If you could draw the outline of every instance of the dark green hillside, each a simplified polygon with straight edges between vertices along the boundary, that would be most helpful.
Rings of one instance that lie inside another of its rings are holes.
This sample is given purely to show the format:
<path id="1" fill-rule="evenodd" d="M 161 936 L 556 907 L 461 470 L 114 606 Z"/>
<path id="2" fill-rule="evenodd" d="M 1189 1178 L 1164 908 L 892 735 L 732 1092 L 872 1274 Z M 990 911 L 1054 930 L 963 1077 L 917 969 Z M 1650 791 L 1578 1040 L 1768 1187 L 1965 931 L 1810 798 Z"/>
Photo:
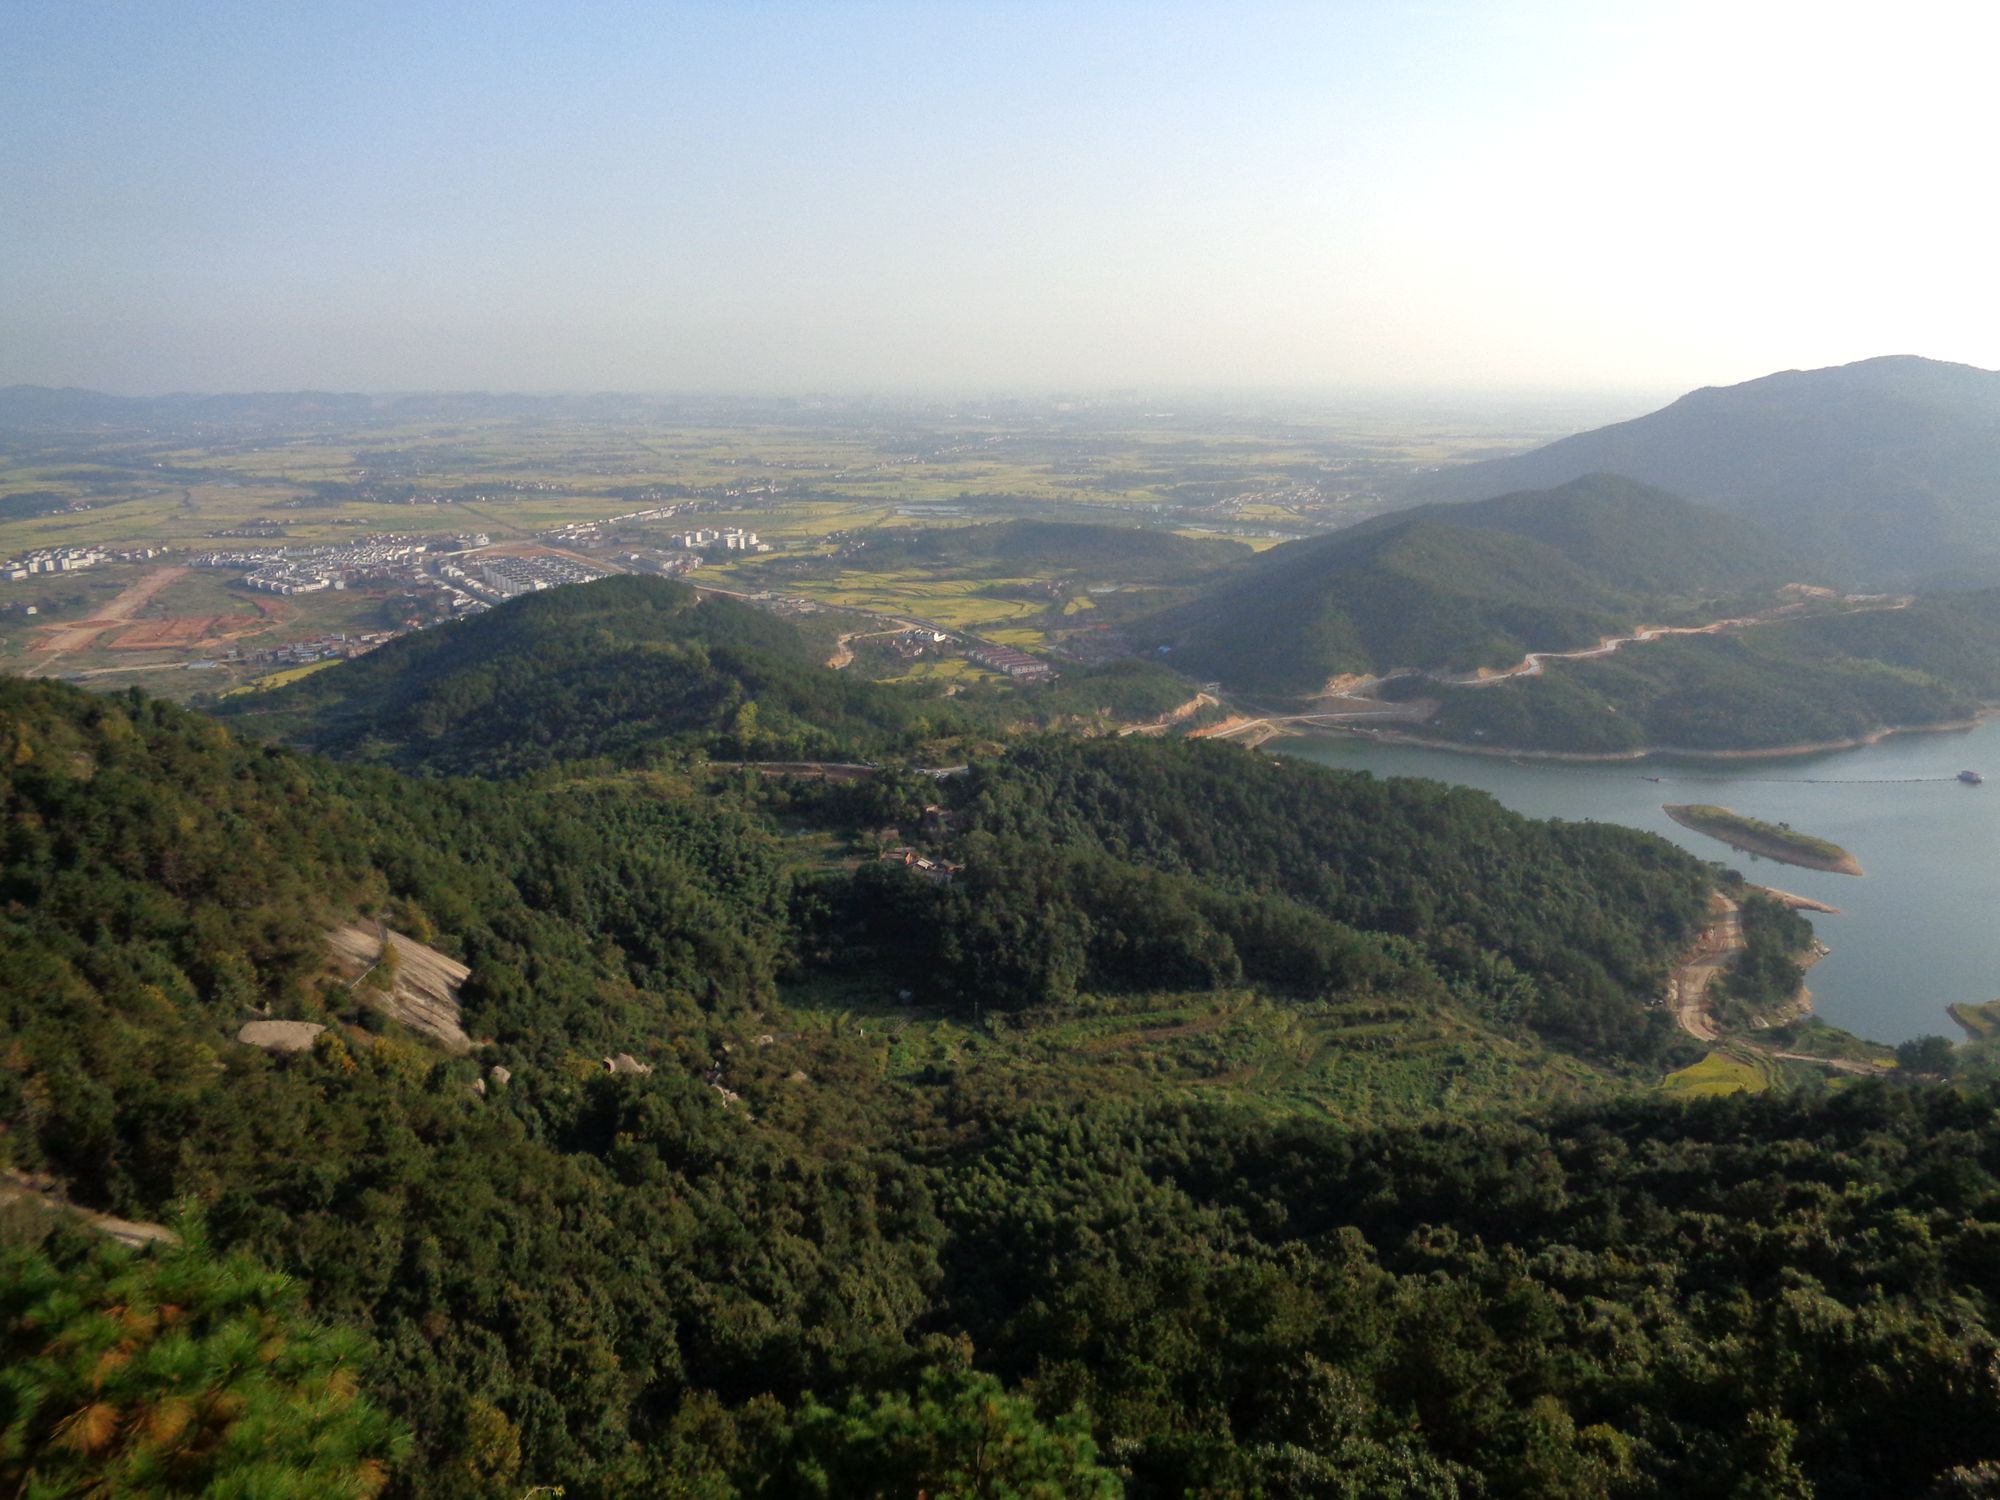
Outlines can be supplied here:
<path id="1" fill-rule="evenodd" d="M 1998 1460 L 2000 1096 L 1921 1087 L 1683 1106 L 1634 1101 L 1507 1120 L 1488 1096 L 1362 1130 L 1310 1105 L 1255 1119 L 1226 1067 L 1168 1090 L 1147 1051 L 1107 1090 L 1115 1056 L 1031 1051 L 1037 1018 L 1104 1015 L 1110 991 L 1204 993 L 1231 969 L 1303 1020 L 1337 1000 L 1352 1008 L 1344 1071 L 1388 1066 L 1418 1005 L 1465 1018 L 1458 1051 L 1429 1065 L 1469 1078 L 1475 1040 L 1593 1025 L 1612 1046 L 1684 930 L 1702 869 L 1661 841 L 1611 829 L 1533 824 L 1448 789 L 1303 772 L 1200 745 L 1038 742 L 954 787 L 962 882 L 940 888 L 825 864 L 807 881 L 751 803 L 640 772 L 538 786 L 427 781 L 237 742 L 214 722 L 140 698 L 0 680 L 0 1168 L 58 1173 L 82 1202 L 140 1217 L 197 1209 L 214 1250 L 135 1262 L 0 1211 L 0 1486 L 67 1494 L 115 1472 L 117 1493 L 167 1496 L 212 1487 L 207 1435 L 256 1419 L 233 1439 L 240 1493 L 475 1497 L 948 1495 L 1669 1497 L 1969 1495 L 1948 1472 Z M 320 966 L 318 931 L 368 910 L 468 961 L 465 1025 L 489 1045 L 457 1058 L 386 1021 Z M 983 1005 L 993 1024 L 944 1023 L 891 998 L 909 954 L 817 951 L 827 932 L 902 900 L 982 895 L 932 909 L 948 1011 Z M 936 786 L 798 788 L 787 825 L 844 796 L 870 821 Z M 279 1058 L 231 1040 L 256 1015 L 325 1023 L 309 1052 Z M 854 1016 L 781 1002 L 824 965 L 876 1005 Z M 975 1069 L 962 1049 L 1023 1064 Z M 620 1050 L 652 1071 L 606 1072 Z"/>
<path id="2" fill-rule="evenodd" d="M 2000 577 L 2000 372 L 1906 356 L 1881 358 L 1826 369 L 1782 372 L 1733 386 L 1698 390 L 1647 416 L 1568 438 L 1524 455 L 1476 463 L 1428 477 L 1412 492 L 1420 499 L 1462 500 L 1523 488 L 1547 488 L 1593 473 L 1615 472 L 1721 508 L 1763 527 L 1850 581 L 1897 586 L 1938 577 L 1990 584 Z"/>
<path id="3" fill-rule="evenodd" d="M 1608 825 L 1528 822 L 1483 794 L 1424 781 L 1375 779 L 1252 756 L 1230 746 L 1130 740 L 1045 741 L 978 769 L 956 793 L 969 818 L 972 874 L 980 858 L 1032 864 L 1054 850 L 1086 872 L 1108 859 L 1158 873 L 1198 917 L 1161 923 L 1193 943 L 1206 925 L 1237 950 L 1244 968 L 1271 984 L 1300 972 L 1314 989 L 1379 972 L 1380 960 L 1355 946 L 1356 933 L 1391 934 L 1413 945 L 1489 1021 L 1531 1028 L 1556 1045 L 1606 1057 L 1659 1057 L 1676 1042 L 1652 998 L 1663 990 L 1668 964 L 1696 929 L 1713 873 L 1653 838 Z M 1057 948 L 1065 900 L 1087 914 L 1116 883 L 1086 876 L 1065 895 L 1047 891 L 1031 928 L 1041 963 Z M 1004 925 L 1006 891 L 966 897 L 982 922 Z M 939 929 L 947 938 L 966 924 L 946 921 Z M 1508 982 L 1506 974 L 1536 976 L 1524 986 Z"/>
<path id="4" fill-rule="evenodd" d="M 1957 722 L 2000 699 L 2000 590 L 1926 597 L 1906 608 L 1808 616 L 1729 635 L 1663 639 L 1625 648 L 1611 658 L 1551 663 L 1542 676 L 1476 689 L 1423 688 L 1441 701 L 1438 716 L 1421 732 L 1529 749 L 1616 751 L 1651 746 L 1705 750 L 1763 748 L 1848 739 L 1893 726 Z"/>
<path id="5" fill-rule="evenodd" d="M 768 612 L 658 578 L 624 576 L 523 597 L 485 615 L 398 639 L 377 651 L 266 695 L 224 702 L 216 711 L 256 731 L 341 757 L 377 761 L 431 774 L 510 774 L 581 758 L 633 759 L 670 742 L 708 747 L 723 755 L 780 760 L 845 757 L 913 746 L 937 729 L 944 710 L 927 696 L 823 669 L 829 646 Z"/>
<path id="6" fill-rule="evenodd" d="M 1168 660 L 1194 675 L 1216 677 L 1234 688 L 1295 693 L 1315 692 L 1333 675 L 1366 674 L 1412 666 L 1454 671 L 1511 664 L 1530 649 L 1583 646 L 1634 621 L 1634 600 L 1598 582 L 1548 548 L 1514 537 L 1424 521 L 1349 541 L 1339 536 L 1278 547 L 1245 572 L 1158 622 L 1174 647 Z"/>
<path id="7" fill-rule="evenodd" d="M 1469 504 L 1427 506 L 1391 514 L 1363 524 L 1345 535 L 1395 529 L 1419 519 L 1506 533 L 1546 545 L 1605 585 L 1652 600 L 1699 600 L 1743 594 L 1801 580 L 1797 546 L 1783 545 L 1758 527 L 1663 490 L 1607 473 L 1597 472 L 1547 490 L 1520 491 Z"/>
<path id="8" fill-rule="evenodd" d="M 1395 513 L 1340 533 L 1277 547 L 1157 622 L 1181 668 L 1250 690 L 1308 693 L 1336 674 L 1371 674 L 1402 668 L 1455 671 L 1511 665 L 1529 651 L 1579 648 L 1646 618 L 1670 617 L 1788 582 L 1784 550 L 1748 526 L 1656 490 L 1608 475 L 1594 475 L 1552 491 L 1509 494 L 1484 502 Z"/>

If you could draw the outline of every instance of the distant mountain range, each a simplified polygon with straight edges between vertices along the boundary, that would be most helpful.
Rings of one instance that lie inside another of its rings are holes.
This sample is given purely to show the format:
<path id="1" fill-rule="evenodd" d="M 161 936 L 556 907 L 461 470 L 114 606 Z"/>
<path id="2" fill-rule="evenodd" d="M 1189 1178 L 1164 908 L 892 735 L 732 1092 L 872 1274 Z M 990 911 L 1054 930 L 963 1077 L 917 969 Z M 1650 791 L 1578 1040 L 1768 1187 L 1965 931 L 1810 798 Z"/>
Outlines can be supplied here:
<path id="1" fill-rule="evenodd" d="M 1526 454 L 1474 463 L 1423 478 L 1409 492 L 1423 500 L 1463 500 L 1563 484 L 1588 474 L 1613 472 L 1706 503 L 1763 526 L 1850 583 L 1962 585 L 2000 581 L 2000 372 L 1905 355 L 1809 371 L 1786 371 L 1730 387 L 1700 389 L 1649 415 L 1561 440 Z"/>
<path id="2" fill-rule="evenodd" d="M 1797 571 L 1784 547 L 1746 523 L 1621 477 L 1595 474 L 1547 491 L 1514 493 L 1471 505 L 1420 506 L 1335 534 L 1273 548 L 1202 595 L 1152 622 L 1176 666 L 1248 689 L 1292 693 L 1315 691 L 1335 675 L 1377 673 L 1400 667 L 1461 670 L 1510 665 L 1528 651 L 1579 647 L 1646 619 L 1657 623 L 1790 581 Z"/>

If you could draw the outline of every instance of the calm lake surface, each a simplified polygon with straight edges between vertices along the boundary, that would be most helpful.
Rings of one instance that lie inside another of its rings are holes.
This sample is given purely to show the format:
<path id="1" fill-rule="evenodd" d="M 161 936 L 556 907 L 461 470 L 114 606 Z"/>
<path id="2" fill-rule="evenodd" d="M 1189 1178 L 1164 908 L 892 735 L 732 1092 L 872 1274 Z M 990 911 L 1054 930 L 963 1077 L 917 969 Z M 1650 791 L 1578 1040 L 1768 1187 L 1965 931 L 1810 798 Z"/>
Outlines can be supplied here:
<path id="1" fill-rule="evenodd" d="M 1383 775 L 1421 776 L 1486 790 L 1514 810 L 1532 816 L 1615 822 L 1656 832 L 1703 858 L 1723 860 L 1754 880 L 1840 906 L 1840 915 L 1809 914 L 1831 953 L 1808 976 L 1818 1015 L 1834 1025 L 1888 1043 L 1928 1033 L 1961 1036 L 1944 1009 L 1949 1003 L 2000 998 L 2000 718 L 1968 731 L 1897 735 L 1867 748 L 1779 760 L 1712 762 L 1662 760 L 1600 764 L 1518 762 L 1333 737 L 1283 740 L 1268 747 L 1284 756 Z M 1822 873 L 1744 855 L 1670 821 L 1660 809 L 1669 803 L 1711 802 L 1831 840 L 1854 853 L 1866 873 L 1860 878 Z M 1950 779 L 1967 767 L 1990 775 L 1990 785 L 1970 788 Z"/>

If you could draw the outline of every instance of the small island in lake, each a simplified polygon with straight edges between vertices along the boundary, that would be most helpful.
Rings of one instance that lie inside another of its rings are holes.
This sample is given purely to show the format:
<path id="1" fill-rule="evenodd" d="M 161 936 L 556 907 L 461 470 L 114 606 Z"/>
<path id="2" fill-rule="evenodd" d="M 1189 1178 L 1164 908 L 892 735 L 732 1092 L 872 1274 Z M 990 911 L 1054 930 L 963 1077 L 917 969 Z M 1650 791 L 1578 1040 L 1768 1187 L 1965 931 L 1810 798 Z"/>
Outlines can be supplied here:
<path id="1" fill-rule="evenodd" d="M 1663 809 L 1675 822 L 1726 843 L 1740 851 L 1807 868 L 1857 876 L 1863 873 L 1860 863 L 1849 852 L 1832 842 L 1797 832 L 1786 825 L 1774 824 L 1741 815 L 1726 807 L 1704 804 L 1665 805 Z"/>
<path id="2" fill-rule="evenodd" d="M 1947 1006 L 1948 1013 L 1974 1043 L 1988 1041 L 2000 1033 L 2000 999 L 1978 1003 L 1959 1002 Z"/>

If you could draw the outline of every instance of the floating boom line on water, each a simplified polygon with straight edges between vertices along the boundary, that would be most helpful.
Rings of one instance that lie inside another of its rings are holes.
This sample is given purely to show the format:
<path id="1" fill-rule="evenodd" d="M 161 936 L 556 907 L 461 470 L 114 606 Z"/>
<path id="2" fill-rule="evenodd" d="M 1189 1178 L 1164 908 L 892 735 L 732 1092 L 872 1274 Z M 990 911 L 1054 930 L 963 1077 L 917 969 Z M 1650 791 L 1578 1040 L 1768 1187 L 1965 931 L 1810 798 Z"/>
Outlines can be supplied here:
<path id="1" fill-rule="evenodd" d="M 1881 778 L 1807 778 L 1751 777 L 1722 774 L 1687 773 L 1682 775 L 1642 776 L 1638 779 L 1659 783 L 1682 782 L 1739 782 L 1769 784 L 1819 785 L 1870 785 L 1903 784 L 1956 783 L 1962 779 L 1954 774 L 1931 776 Z"/>

